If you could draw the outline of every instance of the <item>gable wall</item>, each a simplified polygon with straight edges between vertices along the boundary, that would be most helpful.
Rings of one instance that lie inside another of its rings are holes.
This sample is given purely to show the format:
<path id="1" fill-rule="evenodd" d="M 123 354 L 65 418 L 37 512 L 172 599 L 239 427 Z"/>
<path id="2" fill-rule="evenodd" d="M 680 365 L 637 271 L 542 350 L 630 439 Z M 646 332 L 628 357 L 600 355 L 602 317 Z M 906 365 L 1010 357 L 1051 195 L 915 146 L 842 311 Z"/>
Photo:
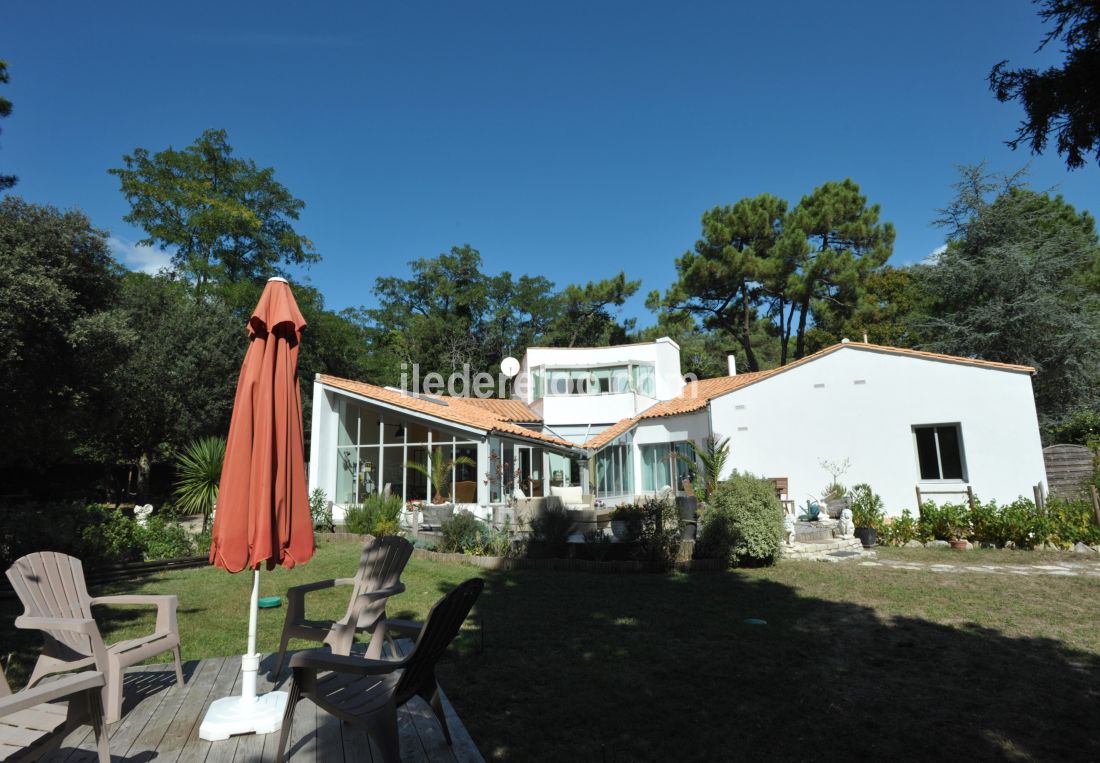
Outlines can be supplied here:
<path id="1" fill-rule="evenodd" d="M 818 462 L 850 460 L 851 468 L 840 480 L 847 486 L 867 481 L 883 498 L 890 514 L 916 508 L 915 485 L 928 490 L 965 489 L 965 483 L 920 482 L 912 425 L 961 423 L 966 475 L 979 498 L 1009 501 L 1021 495 L 1032 497 L 1032 486 L 1046 480 L 1030 375 L 1019 373 L 846 348 L 711 401 L 711 421 L 716 434 L 731 437 L 731 467 L 769 477 L 789 477 L 790 496 L 802 505 L 810 494 L 817 495 L 831 478 Z M 940 496 L 938 500 L 966 500 L 961 496 Z"/>

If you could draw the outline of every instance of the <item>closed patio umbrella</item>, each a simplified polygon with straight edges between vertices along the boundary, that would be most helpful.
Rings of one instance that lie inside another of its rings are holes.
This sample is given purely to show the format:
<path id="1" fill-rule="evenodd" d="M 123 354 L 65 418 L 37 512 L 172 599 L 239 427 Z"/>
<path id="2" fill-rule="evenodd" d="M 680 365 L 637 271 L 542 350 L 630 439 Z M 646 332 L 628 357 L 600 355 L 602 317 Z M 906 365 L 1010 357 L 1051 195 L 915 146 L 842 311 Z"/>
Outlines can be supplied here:
<path id="1" fill-rule="evenodd" d="M 269 570 L 280 564 L 289 568 L 308 561 L 315 551 L 305 476 L 302 413 L 299 387 L 296 373 L 300 339 L 305 323 L 286 280 L 272 277 L 267 284 L 249 323 L 249 344 L 237 386 L 217 502 L 209 562 L 233 574 L 248 568 L 253 571 L 247 653 L 242 657 L 242 695 L 215 700 L 200 727 L 200 737 L 209 740 L 225 739 L 234 734 L 271 732 L 279 730 L 287 696 L 283 691 L 256 696 L 256 686 L 260 655 L 255 651 L 260 567 L 265 564 Z"/>

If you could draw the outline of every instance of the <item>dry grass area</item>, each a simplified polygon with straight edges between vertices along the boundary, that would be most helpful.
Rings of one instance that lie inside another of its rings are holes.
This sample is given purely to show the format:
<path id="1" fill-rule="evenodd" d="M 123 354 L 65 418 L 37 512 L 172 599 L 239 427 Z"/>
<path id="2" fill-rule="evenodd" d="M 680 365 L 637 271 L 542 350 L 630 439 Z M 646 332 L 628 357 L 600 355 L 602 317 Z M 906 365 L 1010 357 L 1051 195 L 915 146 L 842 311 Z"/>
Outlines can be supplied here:
<path id="1" fill-rule="evenodd" d="M 533 571 L 485 574 L 488 586 L 457 646 L 440 667 L 440 678 L 473 737 L 488 759 L 527 760 L 904 759 L 1100 760 L 1100 741 L 1092 731 L 1100 706 L 1100 582 L 1090 579 L 939 573 L 795 561 L 766 569 L 686 575 L 603 575 Z M 211 569 L 182 571 L 125 587 L 132 592 L 178 592 L 185 657 L 233 654 L 243 650 L 248 579 Z M 390 614 L 420 616 L 445 589 L 480 572 L 471 567 L 414 560 L 404 576 L 409 591 L 396 600 Z M 316 559 L 301 569 L 264 574 L 264 594 L 275 594 L 293 583 L 352 573 L 358 551 L 352 543 L 323 545 Z M 4 601 L 0 616 L 5 651 L 18 650 L 24 663 L 37 644 L 10 629 L 17 608 Z M 275 648 L 284 611 L 262 613 L 261 649 Z M 145 616 L 129 612 L 103 623 L 116 638 L 144 626 Z M 330 592 L 318 602 L 318 614 L 335 613 L 345 604 Z M 1010 563 L 1050 561 L 1016 552 Z M 747 624 L 749 617 L 767 620 L 767 625 Z"/>

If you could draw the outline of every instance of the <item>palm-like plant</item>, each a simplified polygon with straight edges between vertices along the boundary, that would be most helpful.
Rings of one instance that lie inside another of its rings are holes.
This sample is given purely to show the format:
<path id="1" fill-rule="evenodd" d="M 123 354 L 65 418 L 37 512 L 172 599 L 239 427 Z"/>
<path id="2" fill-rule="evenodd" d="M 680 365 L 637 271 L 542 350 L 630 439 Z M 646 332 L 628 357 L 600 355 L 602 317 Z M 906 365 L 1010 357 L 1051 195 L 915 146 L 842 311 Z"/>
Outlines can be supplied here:
<path id="1" fill-rule="evenodd" d="M 223 437 L 207 437 L 195 441 L 177 456 L 177 479 L 175 489 L 178 505 L 183 513 L 201 513 L 203 517 L 203 532 L 206 533 L 210 513 L 216 501 L 227 440 Z"/>
<path id="2" fill-rule="evenodd" d="M 476 462 L 468 456 L 460 456 L 445 462 L 442 447 L 437 446 L 429 456 L 427 465 L 410 462 L 406 463 L 406 468 L 412 469 L 426 475 L 435 491 L 432 503 L 442 503 L 445 499 L 444 490 L 454 467 L 458 465 L 476 466 Z"/>
<path id="3" fill-rule="evenodd" d="M 709 500 L 717 488 L 719 478 L 725 467 L 729 454 L 729 437 L 719 439 L 712 434 L 705 439 L 702 448 L 693 441 L 687 441 L 692 453 L 692 459 L 680 454 L 679 457 L 694 468 L 697 464 L 701 466 L 704 496 Z"/>

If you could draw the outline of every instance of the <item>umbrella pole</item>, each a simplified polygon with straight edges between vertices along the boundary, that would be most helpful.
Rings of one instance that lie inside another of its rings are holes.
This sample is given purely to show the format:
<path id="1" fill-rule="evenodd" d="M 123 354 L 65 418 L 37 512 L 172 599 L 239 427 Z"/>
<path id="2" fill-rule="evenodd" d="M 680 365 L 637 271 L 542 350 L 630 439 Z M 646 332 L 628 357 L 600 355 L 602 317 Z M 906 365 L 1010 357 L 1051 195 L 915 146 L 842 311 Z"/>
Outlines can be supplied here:
<path id="1" fill-rule="evenodd" d="M 250 605 L 247 651 L 241 658 L 241 695 L 217 699 L 211 705 L 200 727 L 199 735 L 203 740 L 216 741 L 227 739 L 233 735 L 254 733 L 265 734 L 280 730 L 288 696 L 286 692 L 273 691 L 257 696 L 257 677 L 261 655 L 256 650 L 259 584 L 260 573 L 257 568 L 253 573 L 253 581 Z"/>
<path id="2" fill-rule="evenodd" d="M 256 702 L 257 676 L 261 657 L 256 651 L 257 624 L 260 572 L 258 568 L 253 571 L 253 582 L 250 604 L 248 637 L 246 654 L 242 656 L 242 703 Z"/>

